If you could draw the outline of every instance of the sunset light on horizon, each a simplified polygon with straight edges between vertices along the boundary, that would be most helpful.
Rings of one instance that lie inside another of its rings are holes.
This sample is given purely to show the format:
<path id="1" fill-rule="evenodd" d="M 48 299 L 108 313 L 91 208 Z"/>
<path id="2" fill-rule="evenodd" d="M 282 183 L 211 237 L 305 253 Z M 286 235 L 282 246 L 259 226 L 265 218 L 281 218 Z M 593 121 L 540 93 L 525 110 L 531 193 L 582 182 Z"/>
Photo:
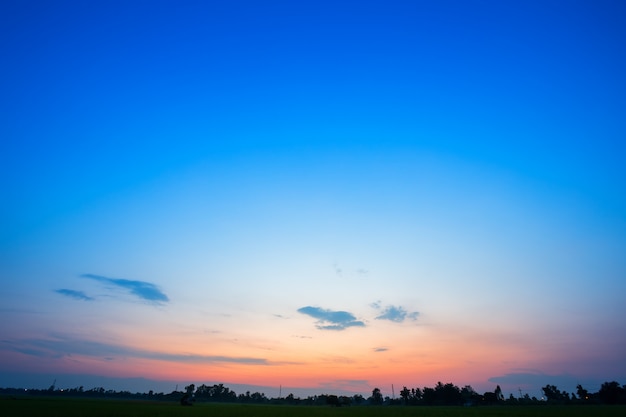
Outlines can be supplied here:
<path id="1" fill-rule="evenodd" d="M 0 387 L 94 386 L 135 391 L 172 390 L 176 385 L 222 383 L 240 393 L 246 387 L 284 394 L 357 393 L 368 396 L 376 386 L 388 397 L 395 390 L 452 382 L 484 393 L 500 385 L 506 394 L 539 396 L 547 383 L 572 392 L 577 384 L 594 391 L 605 381 L 626 381 L 626 3 L 617 1 L 539 2 L 461 1 L 264 2 L 244 1 L 9 1 L 0 4 L 1 95 L 0 128 L 2 199 L 0 215 Z"/>

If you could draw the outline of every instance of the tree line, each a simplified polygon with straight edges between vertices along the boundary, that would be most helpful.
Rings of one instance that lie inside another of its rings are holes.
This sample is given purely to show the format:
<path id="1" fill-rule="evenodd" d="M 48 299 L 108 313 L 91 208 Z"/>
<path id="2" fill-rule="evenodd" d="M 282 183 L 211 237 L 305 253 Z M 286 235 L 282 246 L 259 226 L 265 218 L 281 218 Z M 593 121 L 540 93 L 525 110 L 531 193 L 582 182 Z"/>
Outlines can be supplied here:
<path id="1" fill-rule="evenodd" d="M 102 386 L 86 390 L 83 387 L 60 389 L 53 385 L 46 389 L 0 388 L 0 394 L 12 396 L 23 395 L 79 397 L 145 399 L 149 400 L 176 401 L 184 405 L 192 405 L 196 402 L 205 402 L 308 405 L 345 406 L 358 405 L 387 406 L 435 406 L 439 405 L 456 406 L 522 405 L 543 404 L 577 405 L 610 404 L 626 404 L 626 385 L 621 385 L 615 381 L 603 383 L 598 392 L 590 392 L 579 384 L 575 394 L 559 390 L 555 385 L 547 385 L 542 388 L 543 398 L 531 397 L 527 394 L 517 397 L 512 394 L 506 399 L 499 385 L 493 391 L 480 394 L 468 385 L 461 388 L 451 383 L 444 384 L 439 382 L 433 387 L 413 388 L 409 389 L 405 386 L 400 390 L 398 398 L 383 395 L 379 388 L 375 388 L 370 396 L 366 398 L 359 394 L 350 396 L 325 394 L 315 395 L 302 398 L 290 394 L 285 397 L 269 398 L 263 393 L 249 391 L 239 394 L 222 384 L 207 385 L 203 384 L 197 387 L 193 384 L 186 386 L 183 391 L 174 390 L 170 393 L 133 393 L 126 391 L 105 390 Z"/>
<path id="2" fill-rule="evenodd" d="M 392 399 L 386 398 L 384 402 L 391 404 L 416 405 L 514 405 L 555 404 L 563 405 L 572 404 L 584 405 L 601 404 L 626 404 L 626 385 L 621 386 L 617 381 L 603 383 L 598 392 L 591 393 L 579 384 L 576 393 L 569 393 L 559 390 L 555 385 L 547 385 L 542 387 L 543 397 L 539 399 L 526 394 L 516 397 L 512 394 L 505 398 L 498 384 L 493 392 L 477 393 L 470 385 L 460 388 L 451 383 L 445 384 L 439 383 L 433 388 L 428 387 L 409 389 L 405 387 L 401 390 L 399 399 Z"/>

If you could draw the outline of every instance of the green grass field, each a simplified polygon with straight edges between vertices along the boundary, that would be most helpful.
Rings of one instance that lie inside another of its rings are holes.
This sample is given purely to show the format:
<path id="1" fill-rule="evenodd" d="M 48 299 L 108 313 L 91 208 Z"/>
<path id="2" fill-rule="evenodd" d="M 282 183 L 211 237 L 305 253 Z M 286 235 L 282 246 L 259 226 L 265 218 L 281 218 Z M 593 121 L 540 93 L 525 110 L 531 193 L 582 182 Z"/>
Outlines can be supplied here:
<path id="1" fill-rule="evenodd" d="M 480 416 L 491 417 L 581 417 L 585 416 L 616 417 L 626 417 L 626 406 L 505 406 L 483 407 L 411 407 L 393 406 L 389 407 L 359 406 L 336 408 L 324 406 L 251 405 L 231 404 L 198 403 L 190 407 L 183 407 L 176 403 L 162 402 L 150 402 L 135 400 L 117 400 L 20 397 L 16 398 L 2 397 L 0 401 L 0 415 L 4 417 L 176 417 L 214 416 L 219 417 L 289 417 L 293 416 L 312 417 L 400 417 L 408 416 L 425 417 L 476 417 Z"/>

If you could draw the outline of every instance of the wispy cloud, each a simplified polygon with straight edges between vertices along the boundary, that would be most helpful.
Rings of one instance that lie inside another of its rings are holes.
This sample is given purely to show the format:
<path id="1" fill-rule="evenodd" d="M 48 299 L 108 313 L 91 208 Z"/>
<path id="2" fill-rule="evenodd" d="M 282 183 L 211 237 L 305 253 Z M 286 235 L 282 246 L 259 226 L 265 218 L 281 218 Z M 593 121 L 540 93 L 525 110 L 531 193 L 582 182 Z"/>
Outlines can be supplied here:
<path id="1" fill-rule="evenodd" d="M 296 310 L 299 312 L 310 316 L 318 320 L 316 323 L 316 328 L 323 330 L 344 330 L 349 327 L 365 327 L 364 322 L 356 320 L 356 317 L 351 313 L 344 311 L 335 311 L 317 307 L 307 306 Z"/>
<path id="2" fill-rule="evenodd" d="M 148 282 L 132 280 L 113 278 L 91 274 L 84 274 L 80 277 L 95 280 L 99 282 L 116 286 L 130 291 L 130 293 L 144 300 L 157 303 L 169 302 L 169 298 L 154 284 Z"/>
<path id="3" fill-rule="evenodd" d="M 29 339 L 17 341 L 1 341 L 7 349 L 32 356 L 56 358 L 75 355 L 95 357 L 107 360 L 112 360 L 129 357 L 173 362 L 190 363 L 214 363 L 218 362 L 246 364 L 251 365 L 271 365 L 265 358 L 216 355 L 181 354 L 145 350 L 93 341 L 60 336 L 56 336 L 48 339 Z"/>
<path id="4" fill-rule="evenodd" d="M 68 289 L 57 289 L 59 290 L 55 290 L 55 292 L 78 300 L 91 301 L 95 300 L 94 299 L 93 297 L 88 296 L 84 293 L 85 292 Z"/>
<path id="5" fill-rule="evenodd" d="M 415 321 L 419 315 L 419 312 L 409 312 L 401 306 L 396 306 L 390 305 L 382 308 L 379 301 L 371 304 L 372 307 L 378 310 L 382 309 L 381 313 L 374 319 L 381 320 L 386 320 L 398 323 L 401 323 L 407 320 Z"/>
<path id="6" fill-rule="evenodd" d="M 332 265 L 334 272 L 338 277 L 344 278 L 366 278 L 369 273 L 367 269 L 360 267 L 355 269 L 349 268 L 351 269 L 344 269 L 338 262 L 334 262 Z"/>
<path id="7" fill-rule="evenodd" d="M 378 347 L 373 349 L 375 353 L 376 352 L 385 352 L 389 350 L 388 348 L 384 347 Z"/>

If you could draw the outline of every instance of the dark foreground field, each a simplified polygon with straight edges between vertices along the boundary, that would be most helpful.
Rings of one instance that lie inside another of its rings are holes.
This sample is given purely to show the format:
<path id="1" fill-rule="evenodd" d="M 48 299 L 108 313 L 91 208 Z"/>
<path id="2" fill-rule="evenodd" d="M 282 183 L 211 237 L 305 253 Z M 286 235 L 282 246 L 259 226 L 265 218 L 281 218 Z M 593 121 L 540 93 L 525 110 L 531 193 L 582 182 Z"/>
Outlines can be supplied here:
<path id="1" fill-rule="evenodd" d="M 194 417 L 198 416 L 233 417 L 301 417 L 402 417 L 406 416 L 433 417 L 476 417 L 480 416 L 542 417 L 575 417 L 579 416 L 626 417 L 626 406 L 504 406 L 482 407 L 445 407 L 357 406 L 336 408 L 321 406 L 253 405 L 202 403 L 189 407 L 182 407 L 176 403 L 160 402 L 149 402 L 134 400 L 70 399 L 27 397 L 0 397 L 0 416 L 7 417 L 162 417 Z"/>

